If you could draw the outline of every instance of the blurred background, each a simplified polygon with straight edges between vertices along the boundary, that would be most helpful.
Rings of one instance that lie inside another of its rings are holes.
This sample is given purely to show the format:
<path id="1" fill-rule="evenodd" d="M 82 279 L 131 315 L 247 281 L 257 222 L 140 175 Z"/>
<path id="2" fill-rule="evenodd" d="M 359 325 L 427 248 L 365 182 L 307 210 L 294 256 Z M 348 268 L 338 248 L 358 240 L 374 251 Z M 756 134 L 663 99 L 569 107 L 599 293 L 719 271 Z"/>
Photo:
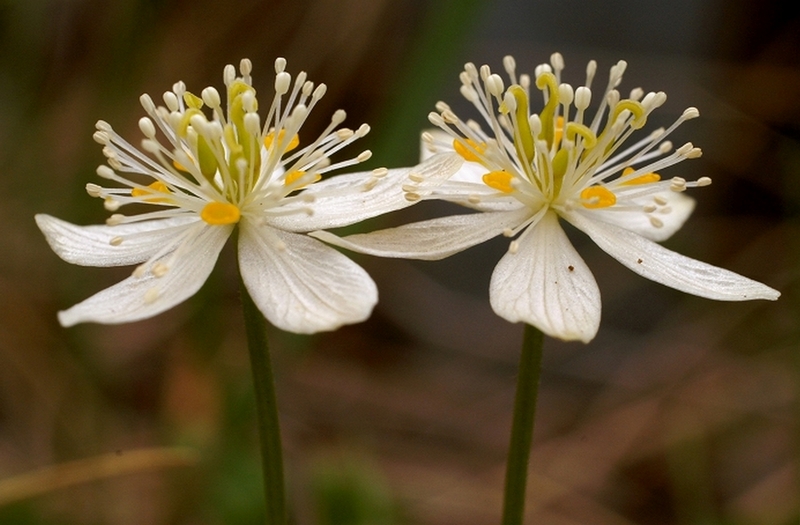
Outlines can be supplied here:
<path id="1" fill-rule="evenodd" d="M 196 298 L 154 319 L 129 325 L 60 327 L 54 314 L 128 275 L 130 269 L 74 268 L 51 253 L 32 218 L 42 211 L 79 224 L 102 223 L 108 213 L 83 191 L 103 157 L 91 137 L 96 119 L 105 119 L 132 142 L 138 142 L 139 95 L 146 91 L 156 97 L 181 79 L 196 93 L 209 84 L 221 89 L 223 65 L 251 57 L 256 89 L 270 93 L 274 58 L 284 56 L 293 75 L 302 70 L 330 88 L 305 127 L 319 132 L 335 109 L 345 108 L 351 128 L 368 121 L 374 130 L 359 146 L 375 152 L 369 167 L 411 165 L 418 156 L 419 135 L 437 99 L 446 100 L 462 112 L 457 75 L 466 60 L 500 69 L 503 55 L 514 54 L 520 71 L 531 71 L 557 50 L 566 56 L 565 80 L 579 85 L 587 60 L 598 59 L 603 83 L 609 67 L 621 58 L 630 63 L 621 89 L 665 90 L 670 98 L 649 122 L 668 126 L 687 106 L 698 106 L 702 117 L 681 127 L 673 140 L 702 146 L 704 156 L 669 170 L 688 179 L 710 175 L 715 184 L 690 193 L 699 200 L 694 217 L 667 245 L 677 251 L 765 282 L 784 293 L 779 302 L 717 303 L 681 294 L 633 275 L 575 232 L 569 232 L 598 279 L 605 307 L 599 336 L 588 345 L 547 340 L 531 468 L 527 522 L 553 524 L 790 524 L 800 520 L 800 299 L 798 292 L 800 173 L 800 24 L 797 9 L 774 0 L 614 0 L 605 2 L 498 0 L 293 0 L 222 2 L 211 0 L 1 0 L 0 10 L 0 355 L 0 524 L 244 525 L 261 523 L 263 508 L 252 393 L 232 251 L 226 249 L 212 277 Z M 271 332 L 292 514 L 298 525 L 482 525 L 499 522 L 505 458 L 522 327 L 497 319 L 488 305 L 489 274 L 507 246 L 502 238 L 438 263 L 356 258 L 377 281 L 382 299 L 369 322 L 310 337 Z M 25 496 L 14 496 L 14 480 L 38 468 L 107 455 L 107 469 L 67 488 L 39 484 Z M 421 219 L 440 211 L 424 203 L 378 224 Z M 139 460 L 135 450 L 157 448 L 155 456 Z"/>

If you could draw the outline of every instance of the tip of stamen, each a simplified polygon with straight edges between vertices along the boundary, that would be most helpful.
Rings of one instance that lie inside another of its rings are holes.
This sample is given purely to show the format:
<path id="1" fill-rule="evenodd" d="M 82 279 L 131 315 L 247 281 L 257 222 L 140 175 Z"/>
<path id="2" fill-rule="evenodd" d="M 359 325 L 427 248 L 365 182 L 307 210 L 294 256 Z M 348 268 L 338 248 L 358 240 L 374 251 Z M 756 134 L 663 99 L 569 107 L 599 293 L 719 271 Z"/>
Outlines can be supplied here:
<path id="1" fill-rule="evenodd" d="M 142 106 L 147 113 L 151 113 L 155 111 L 156 107 L 150 95 L 145 93 L 141 95 L 139 99 Z"/>
<path id="2" fill-rule="evenodd" d="M 106 179 L 110 179 L 115 176 L 114 171 L 109 167 L 105 165 L 100 165 L 96 170 L 97 175 L 101 177 Z"/>
<path id="3" fill-rule="evenodd" d="M 121 205 L 122 204 L 118 201 L 109 197 L 104 200 L 104 208 L 108 211 L 115 211 L 119 209 Z"/>
<path id="4" fill-rule="evenodd" d="M 126 216 L 119 214 L 114 214 L 112 215 L 106 219 L 106 224 L 111 226 L 121 224 Z"/>
<path id="5" fill-rule="evenodd" d="M 505 229 L 504 227 L 502 234 L 506 237 L 512 237 L 513 235 L 513 230 L 510 228 L 506 227 Z"/>
<path id="6" fill-rule="evenodd" d="M 687 120 L 699 117 L 700 113 L 698 109 L 694 107 L 690 107 L 685 110 L 684 109 L 683 115 L 682 115 L 685 120 Z"/>
<path id="7" fill-rule="evenodd" d="M 365 150 L 356 158 L 358 162 L 363 162 L 367 160 L 372 157 L 372 152 L 369 150 Z"/>
<path id="8" fill-rule="evenodd" d="M 518 252 L 519 248 L 519 243 L 517 240 L 513 240 L 515 241 L 510 242 L 508 251 L 512 254 L 516 254 Z"/>
<path id="9" fill-rule="evenodd" d="M 159 296 L 159 292 L 157 288 L 150 288 L 145 292 L 144 297 L 144 302 L 147 304 L 151 304 L 157 300 Z"/>
<path id="10" fill-rule="evenodd" d="M 123 241 L 123 237 L 117 236 L 116 236 L 109 240 L 109 244 L 112 246 L 117 246 L 121 245 Z"/>
<path id="11" fill-rule="evenodd" d="M 408 192 L 404 194 L 405 199 L 410 202 L 416 202 L 420 200 L 422 196 L 417 193 L 409 192 Z"/>
<path id="12" fill-rule="evenodd" d="M 291 74 L 281 71 L 277 73 L 275 79 L 274 86 L 276 94 L 280 96 L 288 92 L 291 84 Z"/>
<path id="13" fill-rule="evenodd" d="M 100 193 L 102 189 L 99 185 L 92 183 L 87 183 L 85 187 L 87 194 L 91 196 L 92 197 L 100 197 Z"/>
<path id="14" fill-rule="evenodd" d="M 565 68 L 564 57 L 558 52 L 556 52 L 551 55 L 551 63 L 553 68 L 557 73 Z"/>
<path id="15" fill-rule="evenodd" d="M 708 177 L 704 176 L 705 177 L 700 177 L 696 182 L 697 187 L 702 187 L 710 185 L 712 183 L 712 179 Z"/>

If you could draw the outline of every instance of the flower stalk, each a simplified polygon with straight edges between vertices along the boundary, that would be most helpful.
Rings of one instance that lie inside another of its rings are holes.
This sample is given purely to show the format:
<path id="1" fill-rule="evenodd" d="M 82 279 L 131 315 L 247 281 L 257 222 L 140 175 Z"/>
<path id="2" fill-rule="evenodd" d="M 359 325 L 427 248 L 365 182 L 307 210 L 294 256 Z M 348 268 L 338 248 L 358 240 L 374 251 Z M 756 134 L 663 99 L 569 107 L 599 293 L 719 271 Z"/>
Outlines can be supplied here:
<path id="1" fill-rule="evenodd" d="M 288 522 L 286 509 L 282 451 L 279 420 L 272 368 L 266 331 L 266 320 L 250 296 L 244 283 L 240 279 L 240 290 L 256 400 L 259 441 L 261 453 L 266 509 L 266 524 L 271 525 L 284 525 Z"/>
<path id="2" fill-rule="evenodd" d="M 544 336 L 542 332 L 530 325 L 525 325 L 525 329 L 519 367 L 511 435 L 507 462 L 502 521 L 502 525 L 519 525 L 523 524 L 528 467 L 533 435 L 536 406 L 540 381 L 543 343 Z"/>

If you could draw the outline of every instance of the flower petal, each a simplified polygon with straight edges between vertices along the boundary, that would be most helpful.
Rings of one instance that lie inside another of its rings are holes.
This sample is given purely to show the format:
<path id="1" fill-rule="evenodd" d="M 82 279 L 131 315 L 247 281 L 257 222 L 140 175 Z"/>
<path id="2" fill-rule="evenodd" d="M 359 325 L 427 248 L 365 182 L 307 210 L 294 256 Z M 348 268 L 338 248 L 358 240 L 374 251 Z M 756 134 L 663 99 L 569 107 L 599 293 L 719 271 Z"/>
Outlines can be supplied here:
<path id="1" fill-rule="evenodd" d="M 146 272 L 141 276 L 132 276 L 100 292 L 67 310 L 58 313 L 60 323 L 65 327 L 84 322 L 95 322 L 109 324 L 130 322 L 149 318 L 169 309 L 195 294 L 203 284 L 212 270 L 219 254 L 232 230 L 231 226 L 208 226 L 201 223 L 195 226 L 196 231 L 190 235 L 172 252 L 158 260 L 168 268 L 164 274 L 159 277 L 151 271 Z"/>
<path id="2" fill-rule="evenodd" d="M 354 251 L 376 256 L 428 260 L 438 260 L 449 256 L 502 234 L 505 229 L 517 227 L 530 216 L 531 211 L 526 208 L 508 212 L 476 213 L 449 216 L 414 223 L 364 234 L 356 234 L 341 238 L 327 231 L 316 231 L 308 234 L 329 243 Z"/>
<path id="3" fill-rule="evenodd" d="M 779 292 L 763 284 L 724 269 L 689 258 L 667 249 L 635 233 L 610 224 L 592 220 L 587 214 L 571 212 L 565 218 L 588 235 L 602 249 L 621 263 L 640 275 L 654 281 L 687 293 L 715 300 L 737 301 L 757 299 L 775 300 L 780 296 Z"/>
<path id="4" fill-rule="evenodd" d="M 146 261 L 171 240 L 177 238 L 183 231 L 199 221 L 198 217 L 190 215 L 166 219 L 137 222 L 112 226 L 100 225 L 79 226 L 45 214 L 36 214 L 35 220 L 52 249 L 64 260 L 73 264 L 102 267 L 131 265 Z M 119 237 L 123 241 L 116 245 L 111 245 L 111 240 Z"/>
<path id="5" fill-rule="evenodd" d="M 695 206 L 695 200 L 681 193 L 668 191 L 649 196 L 645 199 L 625 202 L 626 206 L 630 204 L 640 209 L 635 209 L 622 211 L 615 208 L 602 208 L 586 211 L 591 213 L 599 220 L 627 229 L 653 241 L 660 242 L 665 241 L 680 229 L 693 211 Z M 654 213 L 648 214 L 643 211 L 644 206 L 654 204 L 654 197 L 667 204 L 660 205 Z"/>
<path id="6" fill-rule="evenodd" d="M 423 182 L 415 183 L 421 196 L 429 193 L 459 169 L 464 160 L 452 153 L 438 155 L 414 167 L 389 170 L 388 174 L 375 179 L 371 171 L 335 176 L 312 185 L 301 194 L 312 202 L 301 198 L 287 202 L 279 208 L 281 215 L 267 218 L 270 225 L 286 231 L 300 232 L 341 227 L 383 214 L 410 206 L 415 203 L 408 200 L 402 186 L 408 183 L 410 174 L 417 175 Z M 310 214 L 304 212 L 309 207 L 314 211 Z M 296 213 L 286 214 L 296 209 Z"/>
<path id="7" fill-rule="evenodd" d="M 498 315 L 511 322 L 524 322 L 536 327 L 548 335 L 566 340 L 578 340 L 587 342 L 593 339 L 599 327 L 601 312 L 600 293 L 592 273 L 572 245 L 561 227 L 555 214 L 548 211 L 538 223 L 529 227 L 518 240 L 518 250 L 514 253 L 509 252 L 500 260 L 493 273 L 490 286 L 490 299 L 492 307 Z"/>
<path id="8" fill-rule="evenodd" d="M 377 300 L 377 287 L 367 273 L 359 266 L 344 255 L 320 242 L 305 235 L 286 232 L 266 226 L 258 227 L 244 220 L 241 225 L 238 251 L 242 278 L 254 302 L 269 321 L 278 328 L 297 333 L 312 333 L 336 329 L 342 325 L 360 322 L 368 318 Z"/>

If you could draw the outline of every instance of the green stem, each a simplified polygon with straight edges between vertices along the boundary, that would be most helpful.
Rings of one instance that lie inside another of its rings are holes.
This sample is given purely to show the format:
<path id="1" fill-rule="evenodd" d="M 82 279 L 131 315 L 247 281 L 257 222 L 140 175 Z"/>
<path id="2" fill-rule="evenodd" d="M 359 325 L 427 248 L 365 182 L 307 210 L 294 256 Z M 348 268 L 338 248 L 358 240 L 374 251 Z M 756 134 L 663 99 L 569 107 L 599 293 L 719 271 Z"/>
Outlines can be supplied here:
<path id="1" fill-rule="evenodd" d="M 255 390 L 258 426 L 264 481 L 266 508 L 266 524 L 271 525 L 284 525 L 288 522 L 286 509 L 281 438 L 274 382 L 266 332 L 266 319 L 254 303 L 242 281 L 240 281 L 241 298 Z"/>
<path id="2" fill-rule="evenodd" d="M 541 370 L 543 339 L 543 333 L 532 326 L 526 325 L 521 353 L 510 442 L 507 462 L 502 525 L 519 525 L 523 523 L 528 466 L 533 434 L 535 414 Z"/>

